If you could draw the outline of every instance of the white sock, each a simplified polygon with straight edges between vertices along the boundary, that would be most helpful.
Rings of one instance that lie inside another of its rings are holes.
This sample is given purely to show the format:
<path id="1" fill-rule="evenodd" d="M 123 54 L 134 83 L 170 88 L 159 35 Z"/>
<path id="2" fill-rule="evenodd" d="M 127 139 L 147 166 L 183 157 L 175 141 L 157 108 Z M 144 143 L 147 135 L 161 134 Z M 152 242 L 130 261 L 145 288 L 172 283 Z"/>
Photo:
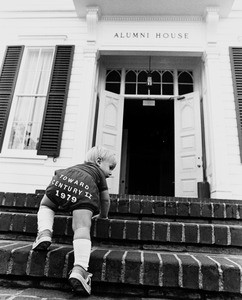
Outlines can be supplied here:
<path id="1" fill-rule="evenodd" d="M 53 225 L 55 213 L 53 210 L 46 206 L 40 206 L 37 216 L 38 220 L 38 232 L 40 232 L 47 229 L 51 231 L 52 233 L 53 229 Z"/>
<path id="2" fill-rule="evenodd" d="M 82 266 L 85 270 L 88 270 L 89 262 L 91 251 L 91 241 L 87 239 L 75 239 L 73 240 L 74 256 L 74 265 L 78 265 Z"/>

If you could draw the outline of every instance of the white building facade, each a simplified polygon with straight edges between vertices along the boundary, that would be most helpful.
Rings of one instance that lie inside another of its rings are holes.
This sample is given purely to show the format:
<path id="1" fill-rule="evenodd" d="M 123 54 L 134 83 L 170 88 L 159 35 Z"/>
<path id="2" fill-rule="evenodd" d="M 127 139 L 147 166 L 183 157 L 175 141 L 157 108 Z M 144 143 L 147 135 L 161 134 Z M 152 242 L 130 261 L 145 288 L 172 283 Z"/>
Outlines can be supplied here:
<path id="1" fill-rule="evenodd" d="M 118 164 L 113 178 L 109 179 L 110 193 L 127 194 L 193 197 L 201 196 L 225 199 L 242 199 L 242 95 L 242 11 L 235 6 L 233 0 L 204 0 L 199 2 L 186 0 L 116 1 L 101 0 L 47 1 L 17 1 L 15 6 L 7 7 L 0 12 L 1 32 L 0 59 L 1 63 L 0 92 L 0 191 L 30 193 L 45 189 L 55 170 L 83 162 L 87 150 L 95 144 L 100 144 L 115 151 L 118 159 Z"/>

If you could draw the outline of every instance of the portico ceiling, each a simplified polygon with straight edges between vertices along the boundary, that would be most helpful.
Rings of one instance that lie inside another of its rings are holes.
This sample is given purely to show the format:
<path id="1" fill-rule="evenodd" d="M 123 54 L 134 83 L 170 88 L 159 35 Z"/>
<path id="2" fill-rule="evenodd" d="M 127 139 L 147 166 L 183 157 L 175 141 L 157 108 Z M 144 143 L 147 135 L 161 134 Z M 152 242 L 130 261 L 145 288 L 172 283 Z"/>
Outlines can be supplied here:
<path id="1" fill-rule="evenodd" d="M 87 8 L 88 7 L 96 6 L 99 7 L 101 15 L 106 16 L 116 15 L 117 16 L 136 16 L 140 15 L 144 16 L 177 15 L 185 15 L 190 16 L 194 15 L 199 16 L 203 16 L 205 12 L 207 7 L 217 7 L 220 17 L 227 17 L 231 9 L 234 0 L 73 0 L 78 16 L 85 17 Z"/>

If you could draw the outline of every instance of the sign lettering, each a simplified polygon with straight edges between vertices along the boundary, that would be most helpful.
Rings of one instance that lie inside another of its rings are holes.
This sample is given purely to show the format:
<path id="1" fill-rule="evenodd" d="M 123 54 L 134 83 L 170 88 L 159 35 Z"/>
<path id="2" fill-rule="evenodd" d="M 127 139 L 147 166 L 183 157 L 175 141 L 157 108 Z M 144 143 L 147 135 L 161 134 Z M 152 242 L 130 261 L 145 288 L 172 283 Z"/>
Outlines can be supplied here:
<path id="1" fill-rule="evenodd" d="M 148 32 L 115 32 L 115 35 L 114 33 L 113 38 L 118 39 L 147 39 L 151 38 L 156 39 L 165 39 L 163 40 L 172 39 L 181 39 L 185 40 L 189 39 L 189 33 L 187 32 L 157 32 L 152 34 Z"/>

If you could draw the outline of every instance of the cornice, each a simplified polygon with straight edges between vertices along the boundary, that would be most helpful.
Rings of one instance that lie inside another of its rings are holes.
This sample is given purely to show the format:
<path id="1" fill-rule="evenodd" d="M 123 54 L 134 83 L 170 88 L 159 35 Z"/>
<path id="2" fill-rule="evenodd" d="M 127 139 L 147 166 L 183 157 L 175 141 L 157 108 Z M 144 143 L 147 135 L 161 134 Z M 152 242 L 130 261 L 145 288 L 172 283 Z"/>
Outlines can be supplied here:
<path id="1" fill-rule="evenodd" d="M 67 40 L 68 36 L 66 35 L 40 35 L 36 34 L 38 35 L 18 35 L 19 39 L 24 39 L 24 40 L 28 39 L 33 40 L 47 40 L 45 39 L 52 40 Z"/>
<path id="2" fill-rule="evenodd" d="M 59 11 L 55 10 L 57 11 L 0 11 L 0 19 L 26 19 L 68 19 L 77 19 L 76 13 L 74 10 L 66 11 Z"/>
<path id="3" fill-rule="evenodd" d="M 203 17 L 201 16 L 175 16 L 177 15 L 171 16 L 129 16 L 123 15 L 125 16 L 119 16 L 115 15 L 113 16 L 101 16 L 100 20 L 103 21 L 121 21 L 119 22 L 126 21 L 136 21 L 136 22 L 140 21 L 144 21 L 157 22 L 157 21 L 162 22 L 172 21 L 173 23 L 174 21 L 181 22 L 199 22 L 203 21 Z"/>

